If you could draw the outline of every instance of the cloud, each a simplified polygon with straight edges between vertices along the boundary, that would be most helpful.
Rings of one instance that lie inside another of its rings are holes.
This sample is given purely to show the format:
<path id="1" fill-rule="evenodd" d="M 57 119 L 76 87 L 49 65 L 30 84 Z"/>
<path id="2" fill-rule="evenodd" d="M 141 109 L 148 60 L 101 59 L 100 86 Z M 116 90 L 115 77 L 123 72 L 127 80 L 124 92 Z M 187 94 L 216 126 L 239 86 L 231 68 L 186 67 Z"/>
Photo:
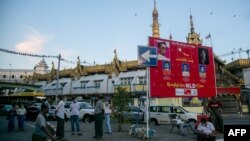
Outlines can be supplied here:
<path id="1" fill-rule="evenodd" d="M 29 53 L 41 53 L 42 50 L 44 46 L 48 41 L 48 38 L 36 30 L 32 28 L 27 28 L 27 30 L 28 34 L 26 36 L 24 40 L 17 44 L 16 45 L 15 47 L 16 51 L 20 52 Z"/>

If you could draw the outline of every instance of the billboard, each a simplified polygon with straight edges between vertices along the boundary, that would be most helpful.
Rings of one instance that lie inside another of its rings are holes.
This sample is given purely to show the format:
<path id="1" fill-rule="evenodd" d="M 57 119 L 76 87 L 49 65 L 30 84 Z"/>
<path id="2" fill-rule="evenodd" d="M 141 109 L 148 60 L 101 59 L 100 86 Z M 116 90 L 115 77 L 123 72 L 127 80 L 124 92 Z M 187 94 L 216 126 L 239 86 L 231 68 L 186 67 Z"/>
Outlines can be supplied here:
<path id="1" fill-rule="evenodd" d="M 158 65 L 154 67 L 150 67 L 150 91 L 151 97 L 210 97 L 216 95 L 215 73 L 212 48 L 210 47 L 195 45 L 169 40 L 151 37 L 149 37 L 149 46 L 156 47 L 158 51 L 157 57 Z"/>

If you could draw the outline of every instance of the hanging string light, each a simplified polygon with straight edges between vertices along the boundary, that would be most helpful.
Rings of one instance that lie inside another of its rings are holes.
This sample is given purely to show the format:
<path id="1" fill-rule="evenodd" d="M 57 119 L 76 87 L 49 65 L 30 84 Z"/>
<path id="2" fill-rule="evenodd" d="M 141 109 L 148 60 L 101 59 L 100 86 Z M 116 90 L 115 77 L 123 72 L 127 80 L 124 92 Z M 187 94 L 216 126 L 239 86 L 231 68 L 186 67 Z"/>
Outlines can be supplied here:
<path id="1" fill-rule="evenodd" d="M 50 58 L 58 58 L 58 56 L 48 55 L 42 55 L 27 53 L 19 52 L 5 49 L 1 48 L 0 47 L 0 51 L 13 54 L 25 56 L 37 57 Z"/>
<path id="2" fill-rule="evenodd" d="M 72 61 L 62 58 L 61 57 L 61 61 L 63 61 L 70 64 L 77 64 L 77 61 Z M 92 65 L 92 64 L 85 61 L 79 63 L 82 64 L 87 64 Z"/>
<path id="3" fill-rule="evenodd" d="M 37 57 L 48 58 L 59 58 L 59 56 L 49 55 L 42 55 L 27 53 L 19 52 L 5 49 L 1 48 L 0 47 L 0 51 L 12 54 L 20 55 L 25 56 Z M 60 60 L 65 62 L 68 63 L 73 64 L 77 64 L 77 63 L 76 61 L 72 61 L 62 58 L 60 58 Z M 92 64 L 85 61 L 79 63 L 82 64 Z"/>

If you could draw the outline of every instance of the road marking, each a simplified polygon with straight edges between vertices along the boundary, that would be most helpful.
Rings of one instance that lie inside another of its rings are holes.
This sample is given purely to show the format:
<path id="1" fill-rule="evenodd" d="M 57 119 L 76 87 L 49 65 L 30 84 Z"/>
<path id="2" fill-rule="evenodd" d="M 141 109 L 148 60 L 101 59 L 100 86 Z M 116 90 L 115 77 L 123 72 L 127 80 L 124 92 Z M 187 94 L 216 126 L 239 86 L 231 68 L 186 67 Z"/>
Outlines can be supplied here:
<path id="1" fill-rule="evenodd" d="M 31 124 L 27 124 L 27 123 L 25 124 L 33 128 L 35 127 L 35 126 Z"/>

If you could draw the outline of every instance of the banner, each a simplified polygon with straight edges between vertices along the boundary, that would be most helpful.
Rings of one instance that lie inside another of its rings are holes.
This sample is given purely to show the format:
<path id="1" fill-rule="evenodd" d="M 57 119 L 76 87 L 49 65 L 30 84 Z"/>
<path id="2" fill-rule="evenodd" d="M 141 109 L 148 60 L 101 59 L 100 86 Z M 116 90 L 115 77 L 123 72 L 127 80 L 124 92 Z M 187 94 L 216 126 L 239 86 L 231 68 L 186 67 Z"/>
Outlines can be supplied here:
<path id="1" fill-rule="evenodd" d="M 213 52 L 211 47 L 189 44 L 175 41 L 171 40 L 167 40 L 158 38 L 149 37 L 149 45 L 157 48 L 158 52 L 157 56 L 158 60 L 158 65 L 155 67 L 150 67 L 150 91 L 151 97 L 210 97 L 216 95 L 216 91 L 214 61 Z"/>

